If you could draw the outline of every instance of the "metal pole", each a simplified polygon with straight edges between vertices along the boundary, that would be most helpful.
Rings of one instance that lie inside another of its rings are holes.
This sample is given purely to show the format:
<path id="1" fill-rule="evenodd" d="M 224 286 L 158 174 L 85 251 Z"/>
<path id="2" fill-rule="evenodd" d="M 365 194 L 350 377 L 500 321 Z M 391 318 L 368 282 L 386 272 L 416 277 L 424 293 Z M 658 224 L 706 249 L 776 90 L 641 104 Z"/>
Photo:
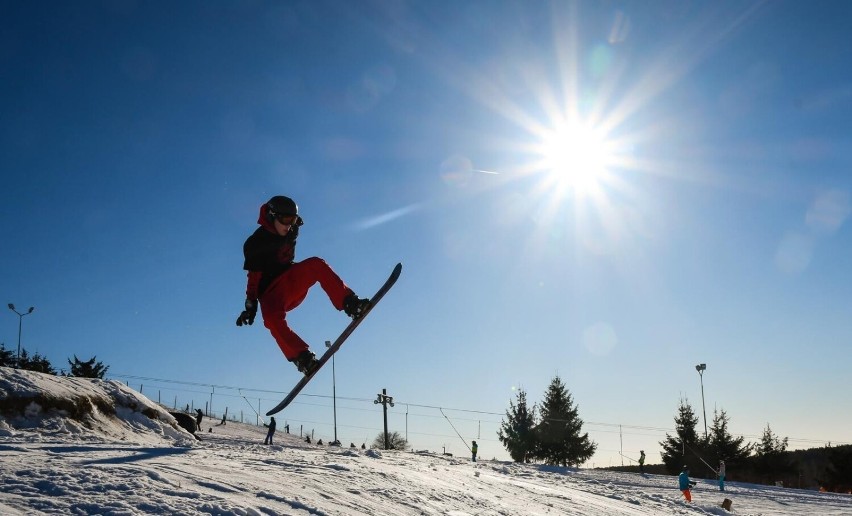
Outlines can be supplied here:
<path id="1" fill-rule="evenodd" d="M 381 394 L 378 394 L 376 400 L 374 400 L 374 404 L 379 404 L 380 402 L 383 406 L 384 426 L 384 437 L 385 445 L 384 449 L 386 450 L 390 449 L 390 445 L 389 438 L 387 422 L 387 407 L 389 404 L 392 408 L 394 405 L 392 396 L 387 396 L 386 389 L 383 389 Z"/>
<path id="2" fill-rule="evenodd" d="M 334 441 L 337 442 L 338 441 L 337 434 L 336 411 L 336 381 L 335 358 L 332 354 L 333 380 L 333 410 L 334 432 Z M 327 348 L 331 348 L 331 341 L 326 340 L 325 343 Z"/>
<path id="3" fill-rule="evenodd" d="M 699 373 L 700 377 L 701 390 L 702 400 L 702 404 L 704 420 L 705 432 L 705 441 L 708 435 L 707 428 L 706 408 L 704 396 L 703 381 L 703 373 L 706 369 L 706 364 L 702 364 L 696 365 L 696 369 Z"/>
<path id="4" fill-rule="evenodd" d="M 706 409 L 704 393 L 703 384 L 703 371 L 700 375 L 701 390 L 702 398 L 703 416 L 704 420 L 705 432 L 705 439 L 707 439 L 708 433 L 707 426 Z"/>
<path id="5" fill-rule="evenodd" d="M 386 389 L 383 389 L 382 396 L 385 401 L 383 401 L 384 426 L 384 432 L 385 450 L 388 450 L 390 447 L 388 430 L 387 417 Z"/>
<path id="6" fill-rule="evenodd" d="M 11 310 L 19 317 L 18 348 L 17 346 L 17 357 L 15 367 L 19 369 L 21 350 L 22 321 L 23 316 L 28 315 L 32 313 L 35 308 L 31 306 L 27 312 L 22 314 L 16 310 L 14 304 L 10 303 L 6 306 Z"/>
<path id="7" fill-rule="evenodd" d="M 20 314 L 18 314 L 19 318 L 19 326 L 18 339 L 17 352 L 16 367 L 19 367 L 20 361 L 21 344 L 22 324 L 22 320 L 23 316 Z M 17 313 L 17 311 L 14 312 Z"/>

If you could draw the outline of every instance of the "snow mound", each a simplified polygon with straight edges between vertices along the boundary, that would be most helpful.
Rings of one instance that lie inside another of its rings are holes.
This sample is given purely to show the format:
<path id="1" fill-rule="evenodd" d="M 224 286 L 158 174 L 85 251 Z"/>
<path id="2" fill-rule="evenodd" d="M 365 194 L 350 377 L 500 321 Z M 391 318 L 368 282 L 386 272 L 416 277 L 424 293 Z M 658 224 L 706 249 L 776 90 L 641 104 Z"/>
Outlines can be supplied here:
<path id="1" fill-rule="evenodd" d="M 183 446 L 191 446 L 194 440 L 191 434 L 180 428 L 172 415 L 143 395 L 116 381 L 56 376 L 36 372 L 0 367 L 0 436 L 13 436 L 23 432 L 39 439 L 64 435 L 71 435 L 83 440 L 90 439 L 101 440 L 106 439 L 139 442 L 150 444 L 162 442 Z"/>

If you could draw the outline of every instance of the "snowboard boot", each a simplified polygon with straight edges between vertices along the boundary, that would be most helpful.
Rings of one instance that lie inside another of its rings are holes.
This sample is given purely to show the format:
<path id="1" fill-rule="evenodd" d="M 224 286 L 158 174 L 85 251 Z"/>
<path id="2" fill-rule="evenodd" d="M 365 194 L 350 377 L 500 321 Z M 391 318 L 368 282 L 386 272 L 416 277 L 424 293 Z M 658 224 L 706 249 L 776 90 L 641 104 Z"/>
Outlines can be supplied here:
<path id="1" fill-rule="evenodd" d="M 314 354 L 307 349 L 299 354 L 297 358 L 294 361 L 299 371 L 305 375 L 310 375 L 315 371 L 319 364 L 319 363 Z"/>
<path id="2" fill-rule="evenodd" d="M 343 309 L 346 314 L 354 320 L 359 319 L 364 313 L 370 305 L 370 300 L 366 298 L 360 298 L 352 291 L 344 300 Z"/>

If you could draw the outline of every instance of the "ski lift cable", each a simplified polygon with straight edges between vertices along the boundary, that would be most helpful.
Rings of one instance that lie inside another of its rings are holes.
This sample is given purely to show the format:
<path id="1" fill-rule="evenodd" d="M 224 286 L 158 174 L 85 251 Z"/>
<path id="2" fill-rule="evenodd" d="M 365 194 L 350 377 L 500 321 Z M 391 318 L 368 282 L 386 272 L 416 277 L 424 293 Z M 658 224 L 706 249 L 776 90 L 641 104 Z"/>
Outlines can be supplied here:
<path id="1" fill-rule="evenodd" d="M 458 431 L 453 424 L 451 420 L 447 417 L 442 408 L 438 407 L 441 413 L 447 420 L 450 425 L 468 449 L 469 450 L 471 450 L 470 446 L 469 446 L 465 440 Z"/>

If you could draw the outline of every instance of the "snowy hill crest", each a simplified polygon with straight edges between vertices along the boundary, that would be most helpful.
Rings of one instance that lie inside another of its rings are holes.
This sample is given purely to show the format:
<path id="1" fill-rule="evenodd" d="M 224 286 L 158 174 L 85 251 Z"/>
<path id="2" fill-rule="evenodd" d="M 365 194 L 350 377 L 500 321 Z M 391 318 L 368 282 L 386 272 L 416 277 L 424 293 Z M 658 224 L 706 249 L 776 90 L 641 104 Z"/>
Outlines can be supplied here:
<path id="1" fill-rule="evenodd" d="M 130 439 L 149 443 L 163 440 L 168 443 L 186 445 L 190 443 L 191 436 L 181 429 L 170 414 L 147 398 L 117 381 L 64 377 L 0 367 L 0 435 L 12 435 L 19 431 L 36 431 L 46 435 L 56 436 L 66 433 L 85 438 Z"/>

